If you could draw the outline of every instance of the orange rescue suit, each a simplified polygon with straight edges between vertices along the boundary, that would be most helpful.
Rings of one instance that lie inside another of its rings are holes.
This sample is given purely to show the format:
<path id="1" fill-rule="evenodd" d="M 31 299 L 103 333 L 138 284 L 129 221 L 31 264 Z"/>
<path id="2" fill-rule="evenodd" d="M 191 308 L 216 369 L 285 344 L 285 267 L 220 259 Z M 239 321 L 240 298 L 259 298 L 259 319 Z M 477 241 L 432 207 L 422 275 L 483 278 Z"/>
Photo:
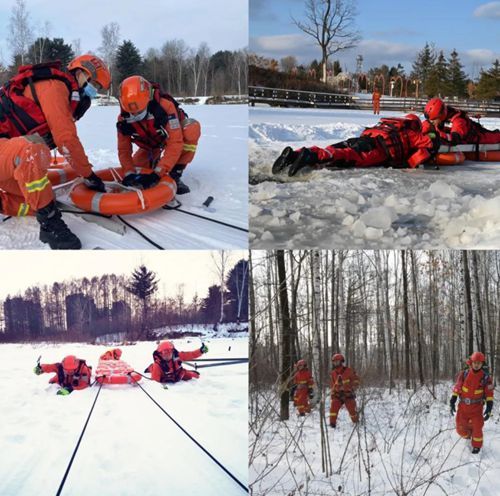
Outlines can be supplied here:
<path id="1" fill-rule="evenodd" d="M 352 421 L 354 423 L 358 421 L 358 415 L 356 411 L 355 391 L 359 385 L 359 378 L 356 373 L 351 367 L 341 366 L 334 368 L 331 373 L 330 388 L 331 394 L 330 417 L 330 425 L 335 426 L 337 421 L 338 413 L 342 405 L 345 405 L 348 411 Z"/>
<path id="2" fill-rule="evenodd" d="M 297 370 L 293 377 L 293 381 L 295 385 L 294 399 L 294 405 L 297 407 L 299 414 L 305 413 L 309 413 L 311 410 L 309 399 L 309 389 L 313 387 L 314 383 L 311 372 L 306 368 L 305 369 Z"/>
<path id="3" fill-rule="evenodd" d="M 467 439 L 472 438 L 472 447 L 481 448 L 483 443 L 483 427 L 484 423 L 483 414 L 483 405 L 484 401 L 493 401 L 494 387 L 491 377 L 482 369 L 475 371 L 471 367 L 467 370 L 463 371 L 458 374 L 453 390 L 453 395 L 459 397 L 460 403 L 459 402 L 456 418 L 456 429 L 458 434 Z"/>
<path id="4" fill-rule="evenodd" d="M 174 349 L 172 359 L 168 360 L 163 359 L 158 351 L 153 352 L 154 363 L 147 369 L 151 374 L 151 379 L 160 382 L 177 382 L 181 380 L 188 380 L 199 377 L 199 373 L 195 371 L 187 370 L 182 367 L 182 361 L 194 360 L 202 355 L 202 353 L 199 349 L 188 352 L 180 352 Z"/>
<path id="5" fill-rule="evenodd" d="M 381 95 L 378 90 L 375 90 L 372 95 L 372 99 L 373 111 L 374 114 L 379 114 L 380 112 L 380 105 Z"/>
<path id="6" fill-rule="evenodd" d="M 43 373 L 49 373 L 54 372 L 55 374 L 48 382 L 52 384 L 58 384 L 62 387 L 68 388 L 70 391 L 75 390 L 79 390 L 87 388 L 90 385 L 91 379 L 92 368 L 86 364 L 85 360 L 79 360 L 79 365 L 75 373 L 71 374 L 66 374 L 63 369 L 62 363 L 46 364 L 40 364 Z"/>

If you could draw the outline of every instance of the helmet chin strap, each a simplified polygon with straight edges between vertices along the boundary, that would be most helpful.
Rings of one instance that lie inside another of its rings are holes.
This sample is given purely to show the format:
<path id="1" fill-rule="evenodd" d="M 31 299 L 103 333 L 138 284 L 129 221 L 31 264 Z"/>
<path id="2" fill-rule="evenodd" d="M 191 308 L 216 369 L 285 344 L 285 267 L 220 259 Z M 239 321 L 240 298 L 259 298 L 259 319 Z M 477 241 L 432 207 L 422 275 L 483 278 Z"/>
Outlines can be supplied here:
<path id="1" fill-rule="evenodd" d="M 132 123 L 137 122 L 142 120 L 146 117 L 147 113 L 147 109 L 146 107 L 143 111 L 137 114 L 133 115 L 131 115 L 125 119 L 127 121 L 125 122 Z"/>

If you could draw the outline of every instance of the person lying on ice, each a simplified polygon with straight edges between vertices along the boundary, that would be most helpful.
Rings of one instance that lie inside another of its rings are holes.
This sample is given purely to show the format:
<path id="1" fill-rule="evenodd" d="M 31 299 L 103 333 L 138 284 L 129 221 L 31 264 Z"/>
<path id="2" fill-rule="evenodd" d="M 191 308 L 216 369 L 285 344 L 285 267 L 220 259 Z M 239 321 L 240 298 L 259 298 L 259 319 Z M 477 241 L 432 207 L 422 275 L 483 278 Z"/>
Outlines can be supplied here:
<path id="1" fill-rule="evenodd" d="M 421 132 L 422 127 L 420 119 L 415 114 L 409 114 L 402 118 L 382 118 L 375 126 L 365 129 L 359 138 L 353 138 L 322 148 L 315 146 L 294 150 L 290 147 L 286 147 L 274 163 L 271 171 L 276 174 L 288 167 L 288 175 L 293 176 L 305 166 L 319 167 L 330 166 L 345 168 L 378 166 L 395 167 L 406 167 L 405 163 L 412 169 L 427 161 L 436 154 L 439 148 L 439 139 L 436 133 L 425 135 Z"/>
<path id="2" fill-rule="evenodd" d="M 330 386 L 331 395 L 330 416 L 330 427 L 335 428 L 337 423 L 338 413 L 343 404 L 345 405 L 353 423 L 358 422 L 358 415 L 356 410 L 355 391 L 359 384 L 359 379 L 354 369 L 344 366 L 345 359 L 343 355 L 337 353 L 332 356 L 332 367 Z"/>
<path id="3" fill-rule="evenodd" d="M 51 249 L 81 249 L 81 242 L 70 230 L 62 219 L 61 214 L 55 203 L 53 191 L 47 175 L 50 159 L 49 148 L 57 148 L 76 172 L 85 179 L 86 186 L 99 191 L 105 191 L 104 184 L 95 174 L 78 137 L 75 121 L 81 118 L 90 106 L 90 101 L 100 89 L 109 89 L 111 82 L 111 76 L 103 61 L 93 55 L 83 55 L 75 58 L 69 63 L 67 72 L 62 70 L 59 62 L 21 66 L 16 75 L 0 88 L 0 137 L 5 139 L 0 140 L 0 212 L 6 215 L 18 216 L 35 215 L 40 225 L 40 241 L 49 244 Z"/>
<path id="4" fill-rule="evenodd" d="M 187 381 L 193 378 L 198 378 L 200 374 L 196 371 L 192 370 L 187 370 L 182 367 L 182 361 L 193 360 L 208 352 L 208 347 L 204 344 L 198 349 L 186 352 L 178 351 L 170 341 L 163 341 L 158 346 L 153 355 L 154 362 L 144 371 L 151 373 L 151 379 L 162 383 L 169 382 L 177 382 L 181 380 Z"/>
<path id="5" fill-rule="evenodd" d="M 102 360 L 120 360 L 122 353 L 121 349 L 117 348 L 116 348 L 109 350 L 102 354 L 99 359 Z"/>
<path id="6" fill-rule="evenodd" d="M 305 416 L 306 413 L 310 413 L 311 409 L 309 400 L 313 398 L 314 393 L 313 389 L 314 383 L 311 372 L 309 371 L 306 360 L 301 359 L 296 363 L 293 378 L 293 400 L 300 416 Z"/>
<path id="7" fill-rule="evenodd" d="M 455 412 L 457 398 L 461 399 L 460 400 L 456 417 L 456 430 L 459 435 L 466 439 L 471 439 L 472 451 L 475 454 L 479 452 L 483 444 L 483 428 L 484 422 L 490 418 L 493 405 L 493 399 L 494 389 L 493 382 L 485 363 L 485 357 L 483 353 L 475 351 L 467 362 L 468 368 L 460 372 L 457 377 L 450 402 L 450 409 L 452 416 Z M 486 408 L 483 414 L 483 405 L 486 401 Z"/>
<path id="8" fill-rule="evenodd" d="M 446 105 L 440 98 L 433 98 L 427 104 L 424 111 L 424 115 L 426 119 L 422 125 L 424 134 L 437 130 L 443 143 L 448 145 L 467 144 L 493 144 L 500 143 L 500 130 L 489 130 L 485 128 L 479 123 L 471 119 L 465 112 Z"/>
<path id="9" fill-rule="evenodd" d="M 119 98 L 121 109 L 117 124 L 119 161 L 125 174 L 123 185 L 140 187 L 146 189 L 156 185 L 166 173 L 177 183 L 177 194 L 185 194 L 190 192 L 189 187 L 182 182 L 181 177 L 187 165 L 194 157 L 201 131 L 199 122 L 188 117 L 175 99 L 161 89 L 158 84 L 149 82 L 141 76 L 132 76 L 125 79 L 120 85 Z M 153 170 L 148 174 L 137 174 L 134 167 L 140 167 Z M 133 144 L 140 148 L 133 154 Z"/>
<path id="10" fill-rule="evenodd" d="M 50 384 L 58 383 L 61 387 L 56 394 L 60 395 L 68 395 L 74 390 L 86 389 L 90 384 L 91 379 L 92 367 L 87 365 L 85 360 L 77 358 L 73 355 L 68 355 L 60 362 L 49 364 L 37 364 L 34 369 L 34 373 L 37 375 L 44 373 L 56 373 L 49 381 Z"/>

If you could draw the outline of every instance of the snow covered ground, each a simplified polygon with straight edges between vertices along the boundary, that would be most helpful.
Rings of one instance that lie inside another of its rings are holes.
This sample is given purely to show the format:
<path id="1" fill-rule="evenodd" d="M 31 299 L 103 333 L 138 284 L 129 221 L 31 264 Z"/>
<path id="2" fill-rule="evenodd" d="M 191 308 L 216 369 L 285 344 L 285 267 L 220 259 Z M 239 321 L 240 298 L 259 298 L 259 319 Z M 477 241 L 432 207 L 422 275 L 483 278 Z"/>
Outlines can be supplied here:
<path id="1" fill-rule="evenodd" d="M 190 116 L 201 122 L 202 134 L 195 159 L 182 177 L 191 189 L 191 194 L 178 196 L 184 210 L 247 229 L 248 225 L 248 179 L 247 175 L 248 153 L 248 109 L 246 105 L 198 105 L 184 107 Z M 148 214 L 125 216 L 125 219 L 165 249 L 203 249 L 246 248 L 248 244 L 248 233 L 179 212 L 160 209 Z M 120 108 L 114 106 L 93 106 L 77 124 L 79 135 L 91 162 L 98 169 L 119 166 L 116 148 L 116 118 Z M 102 248 L 107 249 L 155 249 L 145 240 L 129 228 L 123 236 L 70 214 L 64 214 L 64 219 L 81 240 L 84 249 Z M 38 240 L 39 229 L 35 218 L 12 218 L 0 225 L 0 249 L 50 249 Z M 214 199 L 209 209 L 202 208 L 202 204 L 210 195 Z"/>
<path id="2" fill-rule="evenodd" d="M 493 411 L 493 417 L 484 424 L 484 446 L 479 455 L 472 455 L 468 442 L 456 435 L 454 419 L 449 412 L 450 384 L 438 387 L 435 401 L 428 390 L 424 389 L 413 395 L 401 388 L 390 394 L 384 389 L 368 388 L 358 396 L 358 404 L 365 404 L 359 425 L 354 428 L 344 407 L 340 412 L 337 429 L 328 431 L 333 473 L 329 478 L 322 473 L 319 416 L 316 408 L 308 417 L 298 417 L 294 411 L 286 423 L 276 421 L 276 413 L 267 418 L 265 406 L 262 415 L 266 422 L 257 424 L 259 435 L 256 446 L 254 434 L 250 432 L 250 482 L 254 496 L 308 495 L 385 496 L 391 494 L 404 495 L 497 496 L 500 476 L 500 428 L 497 406 Z M 275 398 L 267 403 L 263 401 L 262 405 L 274 404 L 279 412 L 279 406 Z"/>
<path id="3" fill-rule="evenodd" d="M 178 428 L 138 387 L 125 386 L 103 386 L 63 490 L 62 495 L 156 496 L 162 494 L 217 496 L 245 494 L 243 490 Z M 30 496 L 36 494 L 56 494 L 97 392 L 97 387 L 75 392 L 66 397 L 56 395 L 57 386 L 48 384 L 51 374 L 35 376 L 32 371 L 39 354 L 44 364 L 59 361 L 67 354 L 76 354 L 95 367 L 105 347 L 82 344 L 38 345 L 0 345 L 1 377 L 0 386 L 0 496 Z M 142 379 L 141 384 L 157 402 L 203 446 L 246 486 L 248 477 L 248 437 L 247 394 L 248 363 L 200 369 L 201 379 L 170 385 L 166 391 L 157 383 Z M 205 339 L 210 351 L 202 358 L 219 357 L 247 357 L 247 339 Z M 122 359 L 141 372 L 151 363 L 156 343 L 143 341 L 134 346 L 122 346 Z M 200 346 L 200 339 L 174 340 L 178 350 L 190 350 Z"/>
<path id="4" fill-rule="evenodd" d="M 250 183 L 250 243 L 253 248 L 416 248 L 497 248 L 500 243 L 500 163 L 468 162 L 461 166 L 443 167 L 439 171 L 425 170 L 402 170 L 379 168 L 335 171 L 308 169 L 294 177 L 271 175 L 271 165 L 285 146 L 299 147 L 312 145 L 325 146 L 360 134 L 364 127 L 375 124 L 379 117 L 405 114 L 392 112 L 375 117 L 370 111 L 306 109 L 284 109 L 257 107 L 250 110 L 249 149 Z M 481 123 L 489 129 L 500 128 L 500 118 L 482 118 Z"/>

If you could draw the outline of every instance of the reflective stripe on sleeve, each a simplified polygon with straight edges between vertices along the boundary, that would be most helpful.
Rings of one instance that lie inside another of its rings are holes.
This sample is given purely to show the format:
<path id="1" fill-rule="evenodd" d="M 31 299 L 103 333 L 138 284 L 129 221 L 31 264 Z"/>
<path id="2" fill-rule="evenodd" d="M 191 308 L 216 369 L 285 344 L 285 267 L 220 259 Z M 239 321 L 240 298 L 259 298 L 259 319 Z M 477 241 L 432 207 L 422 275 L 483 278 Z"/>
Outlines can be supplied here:
<path id="1" fill-rule="evenodd" d="M 47 187 L 50 183 L 50 182 L 47 175 L 46 174 L 43 178 L 31 182 L 25 183 L 26 188 L 29 194 L 30 193 L 37 192 L 37 191 L 41 191 Z"/>

